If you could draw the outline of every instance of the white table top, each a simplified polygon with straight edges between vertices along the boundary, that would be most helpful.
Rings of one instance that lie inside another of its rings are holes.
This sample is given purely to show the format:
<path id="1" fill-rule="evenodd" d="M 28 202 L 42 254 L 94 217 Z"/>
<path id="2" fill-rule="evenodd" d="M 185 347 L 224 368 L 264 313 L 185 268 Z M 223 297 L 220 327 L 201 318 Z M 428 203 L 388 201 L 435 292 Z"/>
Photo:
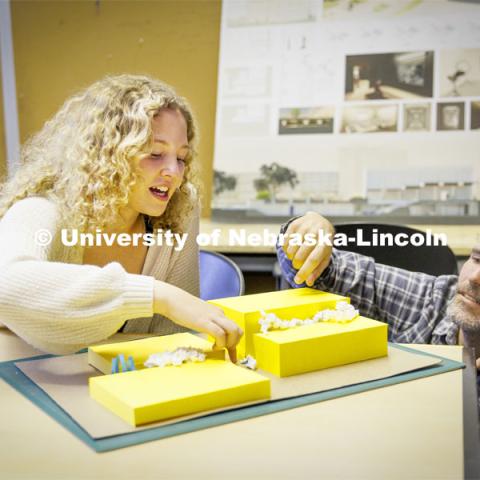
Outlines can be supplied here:
<path id="1" fill-rule="evenodd" d="M 456 371 L 277 413 L 100 454 L 93 451 L 6 383 L 0 380 L 0 478 L 66 479 L 75 478 L 115 479 L 204 478 L 253 479 L 262 478 L 356 478 L 382 479 L 435 478 L 462 478 L 463 469 L 462 371 Z M 0 361 L 38 354 L 10 332 L 0 328 Z M 461 361 L 462 347 L 416 346 L 422 349 Z"/>

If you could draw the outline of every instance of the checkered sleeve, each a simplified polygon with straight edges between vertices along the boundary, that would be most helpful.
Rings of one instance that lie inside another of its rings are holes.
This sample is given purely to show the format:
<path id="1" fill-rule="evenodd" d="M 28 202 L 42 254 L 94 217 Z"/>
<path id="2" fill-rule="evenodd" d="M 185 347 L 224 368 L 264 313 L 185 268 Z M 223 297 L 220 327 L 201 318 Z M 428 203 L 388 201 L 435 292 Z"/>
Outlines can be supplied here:
<path id="1" fill-rule="evenodd" d="M 350 297 L 352 303 L 362 315 L 389 323 L 389 341 L 401 343 L 418 343 L 457 344 L 458 328 L 447 315 L 447 307 L 456 290 L 457 276 L 447 275 L 436 277 L 421 273 L 412 272 L 376 263 L 373 258 L 354 253 L 333 249 L 330 263 L 314 284 L 314 288 Z M 277 256 L 284 276 L 290 285 L 295 288 L 307 286 L 305 284 L 298 285 L 293 281 L 297 272 L 281 247 L 277 244 Z"/>

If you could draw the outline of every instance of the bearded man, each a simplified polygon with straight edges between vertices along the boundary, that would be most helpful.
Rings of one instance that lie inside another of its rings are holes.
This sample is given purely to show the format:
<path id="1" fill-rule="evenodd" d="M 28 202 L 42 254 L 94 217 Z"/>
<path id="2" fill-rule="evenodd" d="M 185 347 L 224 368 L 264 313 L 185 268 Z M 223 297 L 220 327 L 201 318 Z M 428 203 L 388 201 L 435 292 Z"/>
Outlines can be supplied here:
<path id="1" fill-rule="evenodd" d="M 389 323 L 389 340 L 399 343 L 461 344 L 475 348 L 477 368 L 480 368 L 480 245 L 474 247 L 469 258 L 463 266 L 459 275 L 444 275 L 436 277 L 422 273 L 408 271 L 376 263 L 373 258 L 346 251 L 341 251 L 324 244 L 290 244 L 286 241 L 284 245 L 277 244 L 277 254 L 284 277 L 294 287 L 307 286 L 350 297 L 352 303 L 362 315 Z M 290 235 L 334 234 L 334 229 L 330 222 L 315 212 L 310 212 L 303 216 L 289 221 L 281 230 L 287 240 Z"/>

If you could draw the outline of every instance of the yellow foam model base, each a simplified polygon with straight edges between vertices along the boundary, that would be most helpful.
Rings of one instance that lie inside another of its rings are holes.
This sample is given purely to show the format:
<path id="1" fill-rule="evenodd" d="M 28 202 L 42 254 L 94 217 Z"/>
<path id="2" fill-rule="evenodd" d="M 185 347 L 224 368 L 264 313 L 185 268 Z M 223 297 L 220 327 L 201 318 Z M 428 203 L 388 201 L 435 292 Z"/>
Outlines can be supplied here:
<path id="1" fill-rule="evenodd" d="M 281 330 L 274 330 L 264 334 L 254 334 L 257 367 L 280 377 L 284 377 L 347 364 L 388 355 L 387 346 L 387 324 L 363 317 L 358 317 L 354 320 L 346 323 L 324 322 Z"/>
<path id="2" fill-rule="evenodd" d="M 151 354 L 169 351 L 173 351 L 178 348 L 194 348 L 199 349 L 205 352 L 208 358 L 214 358 L 224 360 L 226 351 L 222 350 L 211 351 L 213 343 L 196 335 L 187 332 L 169 335 L 151 337 L 138 340 L 94 346 L 88 349 L 88 363 L 106 375 L 111 372 L 112 359 L 120 354 L 124 354 L 126 360 L 129 355 L 133 357 L 135 368 L 140 369 L 145 368 L 143 364 Z"/>
<path id="3" fill-rule="evenodd" d="M 152 422 L 238 404 L 270 398 L 270 381 L 261 375 L 223 360 L 207 360 L 203 362 L 183 364 L 179 366 L 158 367 L 89 378 L 89 388 L 91 397 L 132 425 L 136 426 Z"/>
<path id="4" fill-rule="evenodd" d="M 294 318 L 303 319 L 311 317 L 321 309 L 335 309 L 337 302 L 342 301 L 350 303 L 349 298 L 309 288 L 300 288 L 264 293 L 219 299 L 209 301 L 222 309 L 227 317 L 236 322 L 244 330 L 244 335 L 237 347 L 237 351 L 240 358 L 251 355 L 257 359 L 253 336 L 261 331 L 258 321 L 261 316 L 260 310 L 270 313 L 274 313 L 282 319 L 289 319 Z"/>

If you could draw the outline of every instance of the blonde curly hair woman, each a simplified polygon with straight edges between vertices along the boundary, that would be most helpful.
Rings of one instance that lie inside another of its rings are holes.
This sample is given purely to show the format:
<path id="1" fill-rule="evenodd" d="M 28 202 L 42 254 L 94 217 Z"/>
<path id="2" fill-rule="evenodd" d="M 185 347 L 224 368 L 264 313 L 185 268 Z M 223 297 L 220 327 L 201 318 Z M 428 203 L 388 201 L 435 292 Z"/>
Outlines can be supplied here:
<path id="1" fill-rule="evenodd" d="M 195 241 L 198 228 L 198 181 L 196 171 L 197 127 L 190 106 L 166 84 L 144 76 L 120 75 L 103 79 L 67 100 L 57 114 L 22 148 L 22 164 L 12 179 L 3 185 L 0 200 L 0 320 L 20 336 L 36 347 L 52 353 L 69 353 L 106 338 L 118 331 L 166 334 L 191 329 L 211 334 L 219 348 L 228 348 L 232 360 L 236 360 L 235 347 L 242 334 L 241 330 L 217 308 L 198 299 L 198 248 Z M 149 232 L 170 230 L 175 233 L 187 235 L 183 250 L 169 244 L 149 246 L 144 242 L 127 244 L 67 246 L 61 232 L 72 228 L 84 234 L 97 232 L 143 236 Z"/>

